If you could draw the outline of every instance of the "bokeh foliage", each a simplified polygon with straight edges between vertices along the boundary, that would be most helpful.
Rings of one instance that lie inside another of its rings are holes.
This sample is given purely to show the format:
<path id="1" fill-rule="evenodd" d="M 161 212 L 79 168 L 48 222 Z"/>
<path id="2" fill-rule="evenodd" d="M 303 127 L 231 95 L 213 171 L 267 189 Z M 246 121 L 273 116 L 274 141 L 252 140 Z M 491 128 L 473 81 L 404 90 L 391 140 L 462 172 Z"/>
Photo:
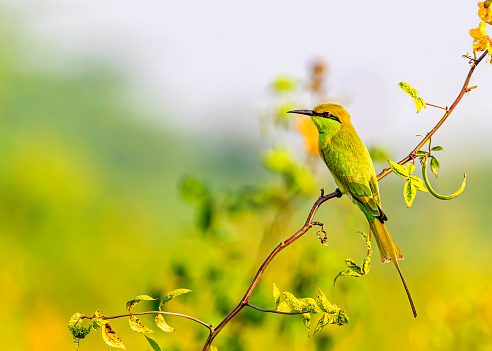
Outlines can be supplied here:
<path id="1" fill-rule="evenodd" d="M 288 204 L 278 217 L 277 204 L 291 193 L 279 191 L 268 197 L 276 206 L 264 207 L 264 198 L 250 200 L 250 208 L 220 214 L 221 225 L 196 227 L 196 209 L 183 202 L 178 187 L 182 174 L 192 174 L 207 185 L 198 191 L 214 199 L 244 186 L 258 189 L 284 189 L 300 172 L 286 163 L 269 168 L 293 172 L 289 175 L 269 174 L 250 165 L 253 158 L 260 164 L 262 156 L 253 145 L 228 145 L 237 170 L 231 170 L 230 159 L 207 146 L 209 142 L 143 123 L 135 111 L 128 110 L 119 86 L 125 82 L 104 66 L 90 65 L 76 73 L 35 71 L 24 66 L 16 55 L 15 38 L 1 39 L 0 44 L 0 211 L 0 279 L 2 306 L 0 317 L 2 348 L 10 350 L 54 350 L 74 348 L 65 324 L 75 310 L 92 313 L 95 305 L 107 314 L 120 314 L 129 297 L 144 294 L 156 297 L 179 286 L 196 291 L 170 303 L 168 308 L 215 323 L 221 320 L 241 297 L 260 260 L 280 241 L 297 230 L 318 193 L 314 184 L 311 192 L 303 190 L 303 196 Z M 272 281 L 299 296 L 315 296 L 320 286 L 330 300 L 344 306 L 352 321 L 342 328 L 328 328 L 308 338 L 301 317 L 269 315 L 245 309 L 216 341 L 220 350 L 284 349 L 321 350 L 399 349 L 439 350 L 492 349 L 492 284 L 487 264 L 492 248 L 488 219 L 492 192 L 489 159 L 476 160 L 470 157 L 469 164 L 453 166 L 466 169 L 471 180 L 462 196 L 444 204 L 424 195 L 415 199 L 412 209 L 406 209 L 398 179 L 386 179 L 381 185 L 381 196 L 390 219 L 389 226 L 407 259 L 401 264 L 420 313 L 414 321 L 394 270 L 373 261 L 371 274 L 359 279 L 339 279 L 333 288 L 333 279 L 344 266 L 344 258 L 351 257 L 361 263 L 366 251 L 357 231 L 366 230 L 363 218 L 347 199 L 333 200 L 323 206 L 316 218 L 327 224 L 330 247 L 322 246 L 312 232 L 281 254 L 267 272 L 251 300 L 256 306 L 275 308 L 271 296 Z M 177 330 L 173 334 L 157 333 L 155 338 L 164 350 L 200 349 L 207 330 L 188 321 L 169 317 L 167 321 Z M 146 340 L 129 331 L 126 319 L 111 324 L 129 350 L 149 348 Z M 88 350 L 103 350 L 108 346 L 91 334 L 81 347 Z M 321 170 L 314 183 L 331 190 L 335 185 Z M 441 191 L 455 190 L 457 180 L 451 177 L 439 184 Z M 242 197 L 217 208 L 236 209 Z M 231 172 L 241 180 L 228 183 Z M 141 318 L 148 326 L 151 319 Z"/>

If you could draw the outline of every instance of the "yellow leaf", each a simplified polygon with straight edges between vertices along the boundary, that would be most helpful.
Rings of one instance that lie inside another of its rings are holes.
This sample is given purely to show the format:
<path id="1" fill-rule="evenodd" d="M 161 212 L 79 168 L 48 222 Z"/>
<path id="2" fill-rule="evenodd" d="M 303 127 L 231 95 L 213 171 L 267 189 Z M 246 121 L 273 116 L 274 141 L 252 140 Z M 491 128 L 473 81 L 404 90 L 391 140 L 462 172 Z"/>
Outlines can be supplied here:
<path id="1" fill-rule="evenodd" d="M 118 348 L 125 349 L 125 347 L 122 342 L 112 329 L 109 324 L 110 323 L 106 323 L 104 327 L 103 329 L 102 327 L 102 337 L 105 342 L 109 345 L 113 347 Z"/>
<path id="2" fill-rule="evenodd" d="M 175 329 L 167 324 L 162 314 L 158 314 L 155 318 L 155 322 L 157 326 L 157 327 L 166 332 L 173 332 Z"/>
<path id="3" fill-rule="evenodd" d="M 143 333 L 154 333 L 154 331 L 144 325 L 143 324 L 135 315 L 131 315 L 129 321 L 130 328 L 136 332 Z"/>
<path id="4" fill-rule="evenodd" d="M 126 303 L 126 309 L 130 311 L 130 309 L 134 307 L 139 303 L 142 301 L 146 301 L 157 300 L 147 295 L 140 295 L 130 300 Z"/>

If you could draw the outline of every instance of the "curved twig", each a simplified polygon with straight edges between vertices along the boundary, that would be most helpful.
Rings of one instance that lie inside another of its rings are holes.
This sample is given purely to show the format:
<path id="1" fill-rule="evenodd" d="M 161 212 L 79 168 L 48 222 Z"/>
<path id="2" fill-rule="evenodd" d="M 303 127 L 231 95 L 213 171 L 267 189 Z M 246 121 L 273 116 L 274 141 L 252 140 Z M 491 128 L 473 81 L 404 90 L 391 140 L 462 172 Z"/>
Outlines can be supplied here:
<path id="1" fill-rule="evenodd" d="M 437 198 L 441 200 L 450 200 L 455 198 L 461 194 L 464 190 L 466 185 L 466 174 L 464 174 L 464 179 L 460 188 L 454 193 L 450 195 L 441 195 L 434 191 L 434 189 L 432 188 L 428 179 L 427 172 L 427 168 L 428 158 L 426 157 L 425 156 L 424 161 L 422 167 L 422 174 L 424 183 L 426 187 L 430 194 Z"/>

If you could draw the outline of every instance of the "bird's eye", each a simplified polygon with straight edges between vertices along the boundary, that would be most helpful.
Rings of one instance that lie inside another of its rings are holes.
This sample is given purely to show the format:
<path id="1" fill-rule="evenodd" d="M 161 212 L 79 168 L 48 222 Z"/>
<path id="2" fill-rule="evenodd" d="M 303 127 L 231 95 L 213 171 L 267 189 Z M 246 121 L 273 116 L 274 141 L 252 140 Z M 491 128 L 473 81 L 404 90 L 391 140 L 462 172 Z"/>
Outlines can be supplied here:
<path id="1" fill-rule="evenodd" d="M 332 115 L 328 112 L 323 112 L 323 117 L 329 117 Z"/>

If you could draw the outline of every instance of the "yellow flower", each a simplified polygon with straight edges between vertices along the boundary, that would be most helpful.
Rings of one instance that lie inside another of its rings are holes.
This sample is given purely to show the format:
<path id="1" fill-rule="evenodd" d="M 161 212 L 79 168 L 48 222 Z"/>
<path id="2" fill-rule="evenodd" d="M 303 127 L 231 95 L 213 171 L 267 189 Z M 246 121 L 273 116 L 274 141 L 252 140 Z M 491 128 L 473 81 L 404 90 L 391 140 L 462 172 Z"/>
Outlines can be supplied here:
<path id="1" fill-rule="evenodd" d="M 316 127 L 309 117 L 305 116 L 299 116 L 296 122 L 296 126 L 298 130 L 304 137 L 304 146 L 307 153 L 317 155 L 318 153 L 318 132 Z"/>
<path id="2" fill-rule="evenodd" d="M 492 41 L 489 37 L 486 32 L 486 23 L 482 21 L 481 21 L 478 28 L 476 29 L 471 29 L 470 32 L 470 36 L 474 38 L 473 50 L 476 52 L 482 51 L 487 49 L 490 57 L 491 54 L 492 56 Z"/>
<path id="3" fill-rule="evenodd" d="M 484 6 L 484 2 L 478 2 L 479 9 L 478 12 L 478 16 L 485 22 L 489 24 L 492 24 L 492 5 L 489 5 L 486 9 Z"/>

